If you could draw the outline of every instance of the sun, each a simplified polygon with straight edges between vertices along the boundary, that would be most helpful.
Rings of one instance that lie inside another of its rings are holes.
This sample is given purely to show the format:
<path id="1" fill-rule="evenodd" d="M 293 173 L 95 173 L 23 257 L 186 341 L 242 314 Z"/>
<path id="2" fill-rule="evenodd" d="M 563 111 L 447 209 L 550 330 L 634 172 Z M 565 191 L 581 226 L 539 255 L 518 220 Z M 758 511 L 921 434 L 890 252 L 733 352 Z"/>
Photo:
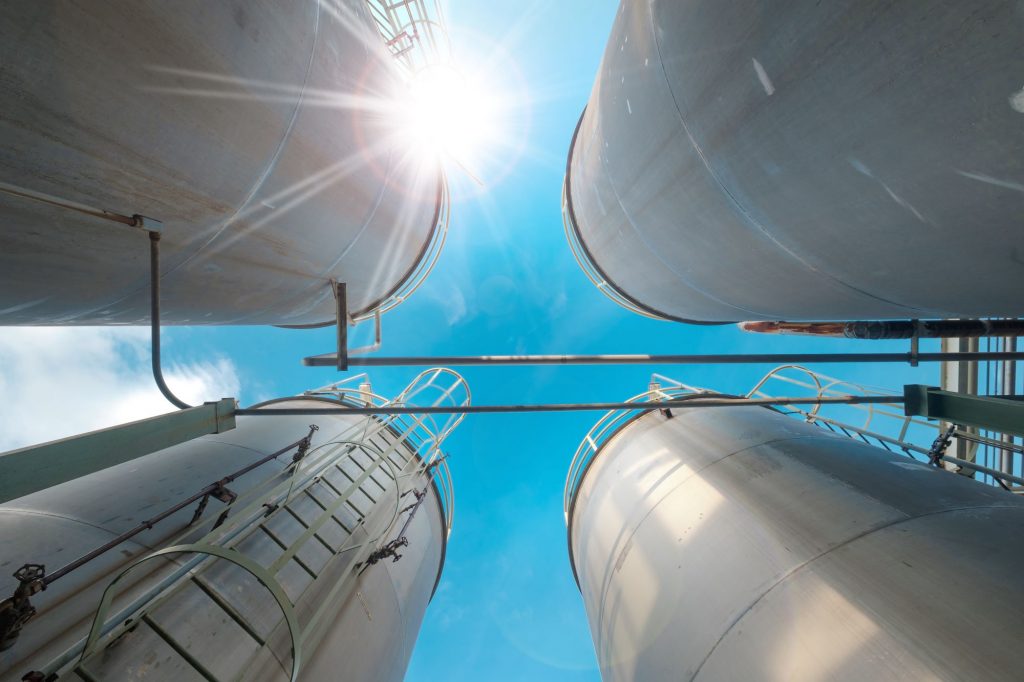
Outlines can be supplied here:
<path id="1" fill-rule="evenodd" d="M 400 106 L 399 126 L 405 141 L 416 154 L 426 161 L 445 157 L 468 169 L 475 165 L 495 138 L 495 98 L 474 79 L 448 65 L 426 67 L 409 78 Z"/>

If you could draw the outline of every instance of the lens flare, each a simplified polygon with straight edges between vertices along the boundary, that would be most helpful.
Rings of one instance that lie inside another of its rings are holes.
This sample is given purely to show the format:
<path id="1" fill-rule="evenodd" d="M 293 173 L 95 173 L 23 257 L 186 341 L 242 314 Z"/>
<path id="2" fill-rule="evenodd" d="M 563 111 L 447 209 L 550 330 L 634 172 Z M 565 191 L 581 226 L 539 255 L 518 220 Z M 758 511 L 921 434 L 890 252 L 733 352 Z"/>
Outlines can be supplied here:
<path id="1" fill-rule="evenodd" d="M 476 82 L 450 66 L 433 66 L 414 75 L 409 81 L 406 95 L 401 103 L 400 127 L 407 143 L 419 155 L 427 159 L 435 159 L 446 156 L 468 169 L 478 162 L 487 145 L 494 141 L 494 99 Z"/>

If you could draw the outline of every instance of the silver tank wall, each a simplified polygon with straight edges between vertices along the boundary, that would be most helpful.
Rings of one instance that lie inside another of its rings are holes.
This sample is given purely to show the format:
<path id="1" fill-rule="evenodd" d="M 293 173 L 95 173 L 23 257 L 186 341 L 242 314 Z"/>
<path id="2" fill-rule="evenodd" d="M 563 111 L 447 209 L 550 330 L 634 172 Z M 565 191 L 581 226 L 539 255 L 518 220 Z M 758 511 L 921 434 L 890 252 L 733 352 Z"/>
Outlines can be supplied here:
<path id="1" fill-rule="evenodd" d="M 424 254 L 441 206 L 440 168 L 410 157 L 386 111 L 399 100 L 400 76 L 362 0 L 302 1 L 247 0 L 167 2 L 127 0 L 86 3 L 48 1 L 3 3 L 0 13 L 0 186 L 43 194 L 118 213 L 144 215 L 163 222 L 163 319 L 169 324 L 315 324 L 335 319 L 330 279 L 346 282 L 351 313 L 370 311 L 402 285 Z M 0 192 L 0 324 L 138 324 L 148 320 L 148 241 L 137 229 Z"/>
<path id="2" fill-rule="evenodd" d="M 654 412 L 628 423 L 600 449 L 584 476 L 569 517 L 570 549 L 604 680 L 1019 680 L 1019 642 L 1024 629 L 1024 550 L 1018 540 L 1024 528 L 1024 503 L 1012 495 L 856 442 L 760 407 L 680 411 L 672 419 Z"/>
<path id="3" fill-rule="evenodd" d="M 44 563 L 50 572 L 176 503 L 210 483 L 306 435 L 310 422 L 319 425 L 311 450 L 364 429 L 367 417 L 325 416 L 239 417 L 236 430 L 211 435 L 0 505 L 0 595 L 9 596 L 17 585 L 10 574 L 25 562 Z M 397 563 L 387 559 L 366 569 L 336 613 L 317 649 L 304 652 L 300 680 L 402 680 L 422 621 L 443 565 L 447 530 L 437 492 L 421 473 L 407 483 L 427 490 L 427 496 L 406 532 L 409 542 Z M 38 669 L 86 634 L 105 586 L 132 561 L 165 545 L 184 530 L 196 506 L 192 505 L 57 582 L 31 600 L 39 610 L 11 649 L 0 652 L 0 680 L 18 680 L 29 670 Z M 235 624 L 195 592 L 188 592 L 153 611 L 164 627 L 187 645 L 191 654 L 227 680 L 251 653 L 232 633 Z M 161 642 L 140 629 L 127 634 L 98 667 L 105 679 L 191 679 L 196 675 Z M 229 566 L 216 565 L 204 574 L 209 584 L 267 633 L 280 625 L 280 612 L 267 593 L 246 574 Z M 334 516 L 351 529 L 360 514 L 373 518 L 390 514 L 395 503 L 394 484 L 380 474 L 364 484 Z M 180 554 L 173 563 L 152 561 L 152 570 L 136 569 L 115 606 L 128 603 L 189 556 Z M 274 467 L 284 472 L 290 453 L 231 482 L 229 489 L 242 495 L 267 477 Z M 237 548 L 266 566 L 282 551 L 266 536 L 241 541 Z M 309 578 L 292 559 L 278 577 L 290 599 L 308 587 Z M 249 679 L 287 680 L 290 660 L 267 658 Z M 353 461 L 342 461 L 343 474 L 336 472 L 326 477 L 331 484 L 342 488 L 361 471 Z M 286 542 L 302 531 L 295 521 L 282 513 L 272 527 Z M 308 522 L 322 509 L 310 499 L 301 499 L 294 509 Z M 339 524 L 328 524 L 320 534 L 331 543 L 346 541 Z M 326 404 L 299 399 L 276 403 L 273 407 L 308 407 Z M 394 433 L 385 430 L 370 440 L 379 448 L 395 440 Z M 348 537 L 353 544 L 372 539 L 357 526 Z M 203 518 L 216 517 L 224 506 L 213 499 Z M 297 556 L 314 567 L 315 556 L 306 549 Z"/>
<path id="4" fill-rule="evenodd" d="M 764 0 L 622 0 L 595 84 L 569 153 L 567 193 L 575 230 L 591 261 L 613 287 L 644 310 L 672 319 L 706 321 L 1009 316 L 1024 315 L 1024 301 L 1016 294 L 1024 283 L 1024 233 L 1019 226 L 1024 210 L 1024 96 L 1022 92 L 1024 14 L 1017 3 L 988 0 L 889 3 L 878 0 L 798 1 L 782 5 Z"/>

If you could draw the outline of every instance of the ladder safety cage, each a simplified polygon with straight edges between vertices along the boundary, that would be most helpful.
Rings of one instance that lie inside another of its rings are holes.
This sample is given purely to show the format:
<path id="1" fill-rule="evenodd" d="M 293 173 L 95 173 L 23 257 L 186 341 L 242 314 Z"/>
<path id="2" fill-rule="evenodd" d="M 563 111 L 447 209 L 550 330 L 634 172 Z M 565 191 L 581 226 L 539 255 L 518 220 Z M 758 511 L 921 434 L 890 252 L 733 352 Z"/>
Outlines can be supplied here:
<path id="1" fill-rule="evenodd" d="M 389 52 L 410 75 L 430 67 L 448 63 L 452 54 L 444 16 L 438 0 L 366 0 L 369 11 Z"/>
<path id="2" fill-rule="evenodd" d="M 322 440 L 226 504 L 221 514 L 196 515 L 164 548 L 137 558 L 108 584 L 87 636 L 32 674 L 63 676 L 72 671 L 87 680 L 117 679 L 135 652 L 159 651 L 181 669 L 208 680 L 243 679 L 261 666 L 278 664 L 292 680 L 299 679 L 303 653 L 315 650 L 335 615 L 351 594 L 360 573 L 376 554 L 402 541 L 418 505 L 407 504 L 413 493 L 418 501 L 425 496 L 424 478 L 438 493 L 445 536 L 450 532 L 453 513 L 452 478 L 440 446 L 463 417 L 455 413 L 439 424 L 429 415 L 381 415 L 363 417 L 334 434 L 322 434 Z M 393 402 L 374 394 L 364 374 L 309 392 L 305 396 L 352 406 L 403 404 L 468 405 L 471 398 L 464 378 L 448 369 L 422 371 Z M 223 622 L 216 637 L 201 637 L 182 627 L 181 609 L 209 614 Z M 158 558 L 166 559 L 139 589 L 143 576 L 126 579 L 139 565 Z M 260 608 L 261 597 L 271 596 L 278 608 Z M 115 595 L 132 587 L 136 591 L 115 603 Z M 224 571 L 235 571 L 225 582 Z M 397 529 L 401 537 L 388 541 Z"/>
<path id="3" fill-rule="evenodd" d="M 1024 492 L 1024 479 L 1021 475 L 1023 447 L 1011 439 L 1000 440 L 979 435 L 975 430 L 954 424 L 947 437 L 955 440 L 983 444 L 991 454 L 984 464 L 950 455 L 941 437 L 947 427 L 942 423 L 908 415 L 885 404 L 859 404 L 831 405 L 816 405 L 811 408 L 795 405 L 784 406 L 787 412 L 827 430 L 926 462 L 944 462 L 950 469 L 969 476 L 979 475 L 982 482 L 999 486 L 1016 493 Z M 784 385 L 786 395 L 793 394 L 793 387 L 817 397 L 829 397 L 863 395 L 892 396 L 895 392 L 834 378 L 799 365 L 783 365 L 767 373 L 749 393 L 747 397 L 771 397 L 775 392 L 770 387 Z"/>

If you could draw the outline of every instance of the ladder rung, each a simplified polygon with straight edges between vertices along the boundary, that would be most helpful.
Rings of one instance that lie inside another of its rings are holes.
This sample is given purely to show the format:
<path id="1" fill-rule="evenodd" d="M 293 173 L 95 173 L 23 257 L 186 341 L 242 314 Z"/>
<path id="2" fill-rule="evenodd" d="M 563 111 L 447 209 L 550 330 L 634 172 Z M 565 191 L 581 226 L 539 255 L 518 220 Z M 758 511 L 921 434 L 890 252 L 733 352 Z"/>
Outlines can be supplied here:
<path id="1" fill-rule="evenodd" d="M 215 590 L 211 587 L 207 585 L 196 576 L 191 577 L 193 583 L 209 597 L 213 601 L 256 642 L 261 646 L 265 645 L 265 640 L 239 612 Z"/>
<path id="2" fill-rule="evenodd" d="M 289 512 L 294 519 L 305 529 L 309 529 L 309 525 L 305 522 L 297 512 L 287 505 L 284 506 L 285 510 Z M 335 554 L 335 549 L 323 538 L 316 531 L 312 536 L 322 544 L 331 554 Z"/>
<path id="3" fill-rule="evenodd" d="M 322 503 L 321 503 L 308 489 L 304 491 L 322 510 L 326 511 L 327 507 Z M 339 519 L 333 515 L 331 517 L 347 534 L 351 535 L 352 531 Z"/>
<path id="4" fill-rule="evenodd" d="M 203 677 L 210 682 L 219 682 L 218 678 L 200 662 L 184 647 L 165 630 L 147 613 L 142 616 L 142 621 L 148 625 L 153 631 L 158 636 L 162 639 L 182 658 Z"/>
<path id="5" fill-rule="evenodd" d="M 328 487 L 335 493 L 335 495 L 340 497 L 342 493 L 325 477 L 321 477 L 320 482 L 324 483 Z"/>
<path id="6" fill-rule="evenodd" d="M 287 551 L 290 547 L 280 539 L 269 529 L 264 525 L 260 524 L 259 528 L 263 530 L 281 549 Z M 296 554 L 290 557 L 315 580 L 319 576 Z"/>

